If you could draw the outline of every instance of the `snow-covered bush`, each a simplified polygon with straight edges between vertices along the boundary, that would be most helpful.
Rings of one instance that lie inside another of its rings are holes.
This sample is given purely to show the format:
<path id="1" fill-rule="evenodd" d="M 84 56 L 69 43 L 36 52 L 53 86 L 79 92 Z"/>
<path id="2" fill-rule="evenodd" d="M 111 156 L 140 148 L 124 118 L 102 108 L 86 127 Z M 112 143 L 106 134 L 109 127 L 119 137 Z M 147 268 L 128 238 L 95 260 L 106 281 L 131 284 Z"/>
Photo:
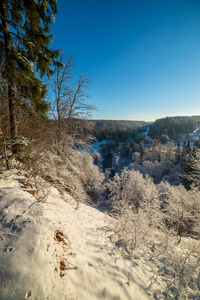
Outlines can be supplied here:
<path id="1" fill-rule="evenodd" d="M 113 159 L 113 165 L 115 172 L 121 173 L 124 167 L 126 167 L 130 170 L 140 171 L 143 175 L 150 175 L 153 179 L 156 184 L 161 182 L 164 179 L 169 182 L 173 184 L 178 185 L 183 181 L 183 165 L 179 162 L 177 162 L 176 157 L 175 149 L 174 148 L 174 144 L 170 143 L 163 145 L 158 144 L 157 146 L 152 146 L 150 149 L 146 147 L 141 143 L 139 152 L 133 152 L 131 156 L 124 156 L 119 152 L 115 152 Z"/>
<path id="2" fill-rule="evenodd" d="M 110 237 L 116 244 L 124 257 L 143 260 L 155 274 L 149 281 L 148 289 L 155 299 L 198 299 L 200 296 L 200 287 L 199 283 L 200 275 L 199 231 L 200 217 L 200 192 L 196 186 L 188 191 L 181 185 L 177 186 L 171 186 L 167 181 L 156 185 L 151 177 L 145 176 L 138 171 L 124 169 L 120 176 L 116 174 L 113 179 L 109 180 L 107 186 L 110 192 L 110 200 L 112 204 L 114 213 L 115 221 L 110 227 L 112 233 Z M 162 287 L 154 283 L 158 282 L 162 283 Z"/>
<path id="3" fill-rule="evenodd" d="M 151 177 L 147 176 L 144 177 L 139 171 L 129 170 L 126 167 L 121 174 L 120 177 L 117 173 L 114 178 L 108 181 L 107 186 L 110 192 L 109 196 L 112 203 L 113 207 L 121 206 L 121 201 L 124 205 L 125 202 L 133 210 L 136 212 L 141 208 L 146 215 L 150 227 L 154 224 L 155 227 L 161 226 L 162 220 L 161 205 L 158 190 Z"/>
<path id="4" fill-rule="evenodd" d="M 170 185 L 168 182 L 162 182 L 159 186 L 159 190 L 160 198 L 162 202 L 163 209 L 165 212 L 165 218 L 168 226 L 171 230 L 173 228 L 179 237 L 180 242 L 182 235 L 188 235 L 200 237 L 199 225 L 200 221 L 200 193 L 199 189 L 195 186 L 188 191 L 183 185 L 175 186 Z"/>
<path id="5" fill-rule="evenodd" d="M 161 209 L 161 205 L 157 186 L 153 182 L 152 178 L 147 176 L 145 177 L 138 171 L 124 169 L 120 177 L 117 173 L 113 179 L 108 180 L 107 187 L 110 192 L 109 196 L 113 209 L 113 211 L 118 221 L 118 226 L 115 231 L 115 237 L 117 244 L 121 243 L 129 252 L 141 242 L 139 236 L 146 235 L 149 230 L 161 228 L 163 231 L 165 226 L 163 221 L 164 219 Z"/>
<path id="6" fill-rule="evenodd" d="M 80 172 L 81 170 L 80 177 L 84 187 L 84 189 L 86 192 L 91 198 L 95 203 L 100 203 L 101 199 L 104 189 L 102 184 L 104 180 L 104 174 L 99 170 L 98 166 L 94 165 L 93 161 L 93 157 L 87 151 L 79 153 L 81 157 Z"/>
<path id="7" fill-rule="evenodd" d="M 133 205 L 136 210 L 139 206 L 144 197 L 144 185 L 145 179 L 144 179 L 142 174 L 138 171 L 132 171 L 128 170 L 125 168 L 122 172 L 120 177 L 116 174 L 113 179 L 108 181 L 107 186 L 110 192 L 110 199 L 112 203 L 116 206 L 118 200 L 118 202 L 122 200 L 127 202 L 128 204 Z"/>
<path id="8" fill-rule="evenodd" d="M 176 185 L 177 186 L 182 183 L 183 179 L 183 169 L 179 162 L 178 164 L 172 165 L 167 173 L 165 173 L 162 179 L 172 185 Z"/>
<path id="9" fill-rule="evenodd" d="M 156 184 L 161 182 L 163 180 L 167 181 L 172 184 L 175 185 L 179 185 L 182 181 L 182 167 L 179 165 L 181 164 L 173 165 L 168 161 L 166 160 L 160 162 L 156 161 L 155 162 L 148 160 L 146 160 L 141 163 L 134 162 L 130 163 L 127 167 L 129 170 L 133 170 L 138 171 L 143 174 L 143 176 L 149 175 L 153 180 Z"/>
<path id="10" fill-rule="evenodd" d="M 52 167 L 49 171 L 49 175 L 54 178 L 62 182 L 67 188 L 69 193 L 73 195 L 77 201 L 86 201 L 88 196 L 97 203 L 101 200 L 101 195 L 103 191 L 102 183 L 104 179 L 104 175 L 102 174 L 97 166 L 93 164 L 93 158 L 88 152 L 84 151 L 80 151 L 71 147 L 70 147 L 61 155 L 57 155 L 57 153 L 52 152 L 48 152 L 49 159 L 51 162 Z"/>
<path id="11" fill-rule="evenodd" d="M 199 299 L 200 295 L 200 287 L 199 283 L 200 275 L 200 254 L 198 250 L 199 246 L 199 242 L 191 239 L 182 241 L 182 244 L 178 244 L 174 241 L 172 237 L 169 237 L 168 243 L 164 248 L 162 244 L 160 248 L 161 251 L 156 251 L 155 262 L 157 266 L 158 275 L 165 283 L 165 288 L 162 294 L 165 296 L 165 299 Z M 160 300 L 160 291 L 155 291 L 155 298 Z"/>
<path id="12" fill-rule="evenodd" d="M 163 176 L 169 172 L 171 167 L 169 161 L 165 161 L 159 162 L 155 161 L 155 162 L 148 161 L 144 161 L 142 164 L 142 171 L 143 175 L 147 175 L 147 174 L 153 178 L 154 179 L 154 183 L 158 183 L 162 180 Z"/>
<path id="13" fill-rule="evenodd" d="M 102 183 L 104 179 L 104 175 L 93 162 L 93 157 L 86 151 L 81 150 L 75 146 L 72 136 L 68 136 L 62 141 L 59 144 L 53 143 L 46 149 L 42 149 L 39 152 L 38 145 L 32 148 L 29 161 L 26 165 L 26 172 L 29 177 L 34 177 L 31 175 L 36 174 L 38 182 L 42 178 L 60 190 L 60 192 L 66 192 L 73 196 L 78 201 L 84 202 L 85 201 L 91 199 L 97 203 L 101 200 L 101 196 L 103 192 L 103 188 Z"/>

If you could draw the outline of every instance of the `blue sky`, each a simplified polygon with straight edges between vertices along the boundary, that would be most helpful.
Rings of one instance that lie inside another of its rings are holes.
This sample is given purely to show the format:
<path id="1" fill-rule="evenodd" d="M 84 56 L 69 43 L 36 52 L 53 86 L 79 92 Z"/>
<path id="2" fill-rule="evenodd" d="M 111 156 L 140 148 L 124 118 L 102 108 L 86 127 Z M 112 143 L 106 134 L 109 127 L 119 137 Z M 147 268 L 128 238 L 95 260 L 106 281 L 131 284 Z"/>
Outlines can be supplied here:
<path id="1" fill-rule="evenodd" d="M 56 49 L 63 49 L 67 55 L 74 55 L 77 73 L 87 72 L 93 83 L 90 90 L 90 103 L 98 107 L 98 111 L 93 113 L 93 118 L 100 119 L 153 120 L 162 117 L 184 115 L 200 115 L 200 0 L 70 0 L 64 1 L 58 0 L 58 14 L 56 18 L 56 22 L 53 26 L 52 31 L 55 35 L 53 46 Z"/>

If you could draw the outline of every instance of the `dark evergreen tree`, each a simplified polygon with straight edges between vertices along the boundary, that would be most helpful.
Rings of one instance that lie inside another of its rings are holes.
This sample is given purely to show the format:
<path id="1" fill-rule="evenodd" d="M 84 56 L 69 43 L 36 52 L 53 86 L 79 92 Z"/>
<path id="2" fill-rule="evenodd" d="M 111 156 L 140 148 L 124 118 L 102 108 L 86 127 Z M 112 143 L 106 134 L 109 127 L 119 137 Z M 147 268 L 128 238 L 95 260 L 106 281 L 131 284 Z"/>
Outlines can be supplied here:
<path id="1" fill-rule="evenodd" d="M 178 140 L 176 150 L 176 163 L 179 163 L 181 158 L 181 149 L 180 140 Z"/>
<path id="2" fill-rule="evenodd" d="M 195 141 L 194 146 L 194 148 L 196 148 L 200 149 L 200 138 L 199 138 Z"/>
<path id="3" fill-rule="evenodd" d="M 160 145 L 160 141 L 158 136 L 156 136 L 156 137 L 153 141 L 152 143 L 152 147 L 158 147 Z"/>
<path id="4" fill-rule="evenodd" d="M 188 157 L 186 163 L 184 167 L 184 172 L 185 176 L 184 180 L 184 184 L 187 189 L 190 189 L 191 186 L 194 182 L 196 185 L 196 181 L 197 177 L 199 181 L 199 170 L 194 163 L 194 161 L 199 161 L 200 140 L 200 139 L 199 139 L 195 141 L 194 146 L 192 150 L 190 148 L 190 151 L 187 156 Z M 193 180 L 195 177 L 195 181 Z"/>
<path id="5" fill-rule="evenodd" d="M 188 159 L 187 148 L 187 144 L 186 140 L 184 140 L 180 155 L 180 163 L 183 169 L 184 169 Z"/>
<path id="6" fill-rule="evenodd" d="M 161 143 L 163 144 L 167 144 L 169 142 L 169 138 L 167 134 L 162 134 L 162 135 L 160 139 Z"/>
<path id="7" fill-rule="evenodd" d="M 160 162 L 161 160 L 161 155 L 160 142 L 159 137 L 156 137 L 153 141 L 151 147 L 152 157 L 153 161 L 157 161 Z"/>
<path id="8" fill-rule="evenodd" d="M 185 151 L 186 150 L 186 146 L 187 146 L 186 140 L 184 140 L 183 145 L 183 150 Z"/>
<path id="9" fill-rule="evenodd" d="M 143 159 L 145 151 L 144 146 L 142 142 L 141 141 L 139 145 L 140 149 L 139 147 L 140 151 L 140 155 L 141 161 Z"/>
<path id="10" fill-rule="evenodd" d="M 189 139 L 186 146 L 186 153 L 190 155 L 191 154 L 191 150 L 190 141 Z"/>
<path id="11" fill-rule="evenodd" d="M 54 20 L 54 16 L 57 12 L 57 7 L 56 0 L 0 0 L 0 48 L 1 70 L 1 76 L 6 80 L 8 95 L 8 102 L 10 121 L 10 130 L 11 136 L 17 136 L 16 108 L 21 105 L 27 108 L 32 108 L 34 112 L 38 112 L 42 116 L 47 112 L 48 106 L 44 99 L 47 91 L 46 85 L 36 76 L 36 71 L 43 77 L 46 73 L 48 76 L 52 74 L 51 65 L 54 60 L 58 57 L 59 53 L 50 48 L 50 43 L 53 37 L 50 33 L 51 25 Z"/>
<path id="12" fill-rule="evenodd" d="M 134 140 L 133 139 L 132 146 L 132 151 L 135 152 L 136 150 L 136 144 Z"/>
<path id="13" fill-rule="evenodd" d="M 98 158 L 97 153 L 95 153 L 94 158 L 94 164 L 98 166 Z"/>
<path id="14" fill-rule="evenodd" d="M 125 147 L 126 149 L 126 156 L 128 156 L 129 155 L 130 147 L 129 141 L 127 139 Z"/>

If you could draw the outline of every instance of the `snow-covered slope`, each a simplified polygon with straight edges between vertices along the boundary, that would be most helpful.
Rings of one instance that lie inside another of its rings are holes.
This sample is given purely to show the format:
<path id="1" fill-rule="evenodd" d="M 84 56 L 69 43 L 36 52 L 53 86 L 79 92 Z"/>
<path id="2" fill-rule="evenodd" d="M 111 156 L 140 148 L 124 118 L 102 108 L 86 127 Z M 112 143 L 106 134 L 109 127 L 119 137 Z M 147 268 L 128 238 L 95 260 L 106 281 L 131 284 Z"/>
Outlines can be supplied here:
<path id="1" fill-rule="evenodd" d="M 26 299 L 43 300 L 47 299 L 51 300 L 74 299 L 85 300 L 106 299 L 121 300 L 128 299 L 141 300 L 150 299 L 146 289 L 149 280 L 152 275 L 139 260 L 132 262 L 121 257 L 115 246 L 110 240 L 106 229 L 111 218 L 94 208 L 81 203 L 78 210 L 76 204 L 69 195 L 61 196 L 56 189 L 52 188 L 49 196 L 45 203 L 40 203 L 28 192 L 22 189 L 22 184 L 26 178 L 12 171 L 8 171 L 1 174 L 0 185 L 0 300 L 19 300 Z"/>

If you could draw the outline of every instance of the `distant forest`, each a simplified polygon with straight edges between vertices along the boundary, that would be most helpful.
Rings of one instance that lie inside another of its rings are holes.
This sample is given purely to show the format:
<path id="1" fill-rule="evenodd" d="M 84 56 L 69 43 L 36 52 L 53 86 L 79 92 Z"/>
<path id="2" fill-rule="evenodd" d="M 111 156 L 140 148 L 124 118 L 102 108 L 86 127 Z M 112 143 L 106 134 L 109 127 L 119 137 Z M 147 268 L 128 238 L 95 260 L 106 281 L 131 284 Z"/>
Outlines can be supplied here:
<path id="1" fill-rule="evenodd" d="M 163 135 L 167 135 L 170 140 L 177 141 L 180 139 L 189 139 L 189 134 L 196 130 L 198 125 L 200 125 L 200 116 L 184 116 L 178 117 L 169 117 L 158 119 L 154 122 L 150 123 L 144 121 L 110 120 L 93 120 L 94 126 L 94 136 L 100 140 L 107 139 L 117 141 L 126 142 L 127 140 L 131 141 L 140 142 L 147 135 L 153 139 L 157 137 L 161 138 Z"/>
<path id="2" fill-rule="evenodd" d="M 138 121 L 120 120 L 93 120 L 94 123 L 97 128 L 104 127 L 114 127 L 121 130 L 124 130 L 128 128 L 133 128 L 131 129 L 137 128 L 141 126 L 145 126 L 148 125 L 148 122 L 142 121 Z"/>
<path id="3" fill-rule="evenodd" d="M 139 142 L 141 139 L 143 135 L 139 133 L 142 132 L 146 131 L 146 127 L 148 126 L 148 122 L 142 121 L 117 120 L 92 120 L 95 126 L 94 129 L 94 135 L 97 139 L 102 140 L 107 139 L 117 141 L 125 142 L 128 140 L 135 140 Z"/>
<path id="4" fill-rule="evenodd" d="M 187 139 L 189 138 L 189 134 L 193 132 L 198 127 L 196 126 L 200 124 L 200 116 L 193 116 L 189 117 L 188 116 L 180 117 L 168 117 L 160 119 L 158 119 L 153 123 L 150 126 L 148 135 L 152 137 L 150 138 L 154 138 L 157 136 L 160 138 L 163 134 L 167 134 L 170 139 L 176 141 L 181 138 L 185 138 Z"/>

